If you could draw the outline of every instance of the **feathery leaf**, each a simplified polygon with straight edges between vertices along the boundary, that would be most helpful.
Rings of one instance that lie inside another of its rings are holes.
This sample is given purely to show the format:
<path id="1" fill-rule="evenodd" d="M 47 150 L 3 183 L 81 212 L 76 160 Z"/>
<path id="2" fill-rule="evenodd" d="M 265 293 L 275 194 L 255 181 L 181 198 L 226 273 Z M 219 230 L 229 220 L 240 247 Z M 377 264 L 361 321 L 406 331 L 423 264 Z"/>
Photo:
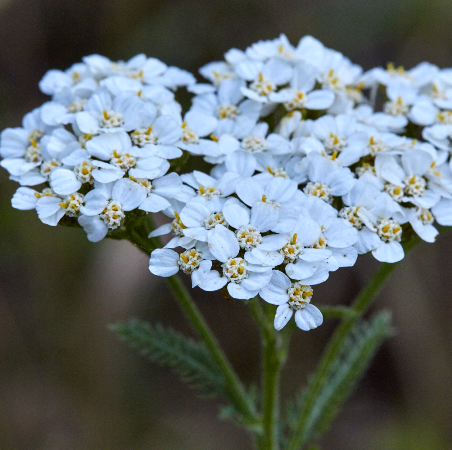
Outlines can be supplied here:
<path id="1" fill-rule="evenodd" d="M 226 396 L 225 384 L 223 376 L 216 366 L 204 345 L 189 338 L 171 329 L 167 329 L 159 324 L 154 326 L 138 320 L 132 320 L 128 322 L 112 325 L 111 329 L 118 333 L 120 337 L 141 353 L 160 365 L 168 367 L 174 372 L 180 376 L 182 380 L 198 391 L 201 396 Z"/>

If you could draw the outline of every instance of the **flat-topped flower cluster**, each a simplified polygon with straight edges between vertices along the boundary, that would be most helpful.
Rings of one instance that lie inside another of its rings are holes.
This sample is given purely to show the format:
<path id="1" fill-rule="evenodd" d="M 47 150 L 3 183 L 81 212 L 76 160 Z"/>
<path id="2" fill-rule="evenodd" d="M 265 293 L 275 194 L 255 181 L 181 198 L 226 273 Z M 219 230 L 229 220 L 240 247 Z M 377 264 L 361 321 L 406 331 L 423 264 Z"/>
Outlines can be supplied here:
<path id="1" fill-rule="evenodd" d="M 425 62 L 408 71 L 392 66 L 365 71 L 338 52 L 324 47 L 319 41 L 307 35 L 294 48 L 283 35 L 274 40 L 259 42 L 242 51 L 233 48 L 225 54 L 225 61 L 208 63 L 199 72 L 208 82 L 199 84 L 191 74 L 140 54 L 127 62 L 114 63 L 102 56 L 92 55 L 65 71 L 49 70 L 40 83 L 40 89 L 52 99 L 25 116 L 22 127 L 4 130 L 1 135 L 1 164 L 20 185 L 11 202 L 15 209 L 35 209 L 42 222 L 54 226 L 64 218 L 82 225 L 90 241 L 96 242 L 125 226 L 126 219 L 138 210 L 148 213 L 163 212 L 171 221 L 150 233 L 149 237 L 172 234 L 164 248 L 152 251 L 149 268 L 155 275 L 172 276 L 180 270 L 191 275 L 192 285 L 208 291 L 220 290 L 235 299 L 249 299 L 259 294 L 266 302 L 278 305 L 274 326 L 280 330 L 295 312 L 296 324 L 305 331 L 322 324 L 322 314 L 311 302 L 313 286 L 325 281 L 331 272 L 355 263 L 359 254 L 371 253 L 378 261 L 394 263 L 404 258 L 402 243 L 416 235 L 431 243 L 439 233 L 433 224 L 452 225 L 452 176 L 450 156 L 452 133 L 452 69 L 442 69 Z M 183 173 L 182 160 L 195 154 L 211 165 L 209 174 L 199 171 Z M 184 113 L 175 95 L 182 86 L 193 95 L 191 108 Z M 382 95 L 382 111 L 374 111 L 378 95 Z"/>

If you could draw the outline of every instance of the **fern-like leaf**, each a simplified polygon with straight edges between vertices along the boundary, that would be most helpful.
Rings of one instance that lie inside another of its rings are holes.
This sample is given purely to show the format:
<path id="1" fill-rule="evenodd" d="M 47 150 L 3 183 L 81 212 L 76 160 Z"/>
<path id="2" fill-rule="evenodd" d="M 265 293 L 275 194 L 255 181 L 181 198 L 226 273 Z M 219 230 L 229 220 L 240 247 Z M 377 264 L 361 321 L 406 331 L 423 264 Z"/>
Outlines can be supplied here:
<path id="1" fill-rule="evenodd" d="M 337 355 L 326 380 L 316 400 L 314 407 L 310 413 L 303 431 L 303 443 L 308 442 L 327 430 L 343 404 L 351 394 L 370 363 L 372 358 L 385 339 L 393 333 L 390 323 L 391 318 L 389 313 L 383 312 L 368 322 L 361 321 L 356 324 L 348 334 L 347 338 L 341 350 Z M 286 421 L 288 428 L 295 430 L 299 418 L 298 413 L 303 403 L 303 399 L 307 389 L 304 389 L 298 397 L 296 402 L 288 408 Z"/>
<path id="2" fill-rule="evenodd" d="M 185 382 L 197 391 L 199 395 L 212 397 L 219 396 L 226 396 L 225 384 L 223 376 L 216 366 L 204 345 L 189 338 L 171 329 L 167 329 L 160 325 L 153 326 L 138 320 L 132 320 L 128 322 L 112 325 L 111 329 L 118 333 L 120 337 L 141 353 L 160 365 L 168 367 L 179 376 Z"/>

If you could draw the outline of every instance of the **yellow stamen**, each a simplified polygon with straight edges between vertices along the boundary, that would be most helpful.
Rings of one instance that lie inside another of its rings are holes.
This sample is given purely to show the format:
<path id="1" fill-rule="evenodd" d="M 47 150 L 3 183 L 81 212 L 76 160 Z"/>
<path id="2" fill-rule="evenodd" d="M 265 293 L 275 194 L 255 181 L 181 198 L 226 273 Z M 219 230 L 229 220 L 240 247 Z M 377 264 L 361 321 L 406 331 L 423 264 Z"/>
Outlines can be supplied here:
<path id="1" fill-rule="evenodd" d="M 183 254 L 180 255 L 180 256 L 186 264 L 187 262 L 188 264 L 188 258 Z"/>

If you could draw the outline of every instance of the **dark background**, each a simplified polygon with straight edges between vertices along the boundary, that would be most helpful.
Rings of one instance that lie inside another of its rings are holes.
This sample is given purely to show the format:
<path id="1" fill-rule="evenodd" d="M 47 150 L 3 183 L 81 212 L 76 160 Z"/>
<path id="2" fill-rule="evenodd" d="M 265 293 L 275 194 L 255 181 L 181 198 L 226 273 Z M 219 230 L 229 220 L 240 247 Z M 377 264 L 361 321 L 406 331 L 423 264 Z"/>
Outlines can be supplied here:
<path id="1" fill-rule="evenodd" d="M 146 257 L 128 243 L 107 241 L 96 244 L 88 243 L 83 231 L 43 225 L 34 212 L 13 211 L 9 201 L 17 187 L 1 169 L 0 226 L 0 450 L 139 450 L 158 449 L 205 450 L 250 449 L 250 441 L 240 429 L 216 419 L 218 402 L 199 399 L 173 375 L 137 356 L 107 329 L 107 324 L 133 316 L 167 324 L 189 334 L 190 330 L 176 304 L 169 295 L 162 280 L 149 274 Z M 452 3 L 444 0 L 315 1 L 275 0 L 154 1 L 136 0 L 0 0 L 0 128 L 20 126 L 21 116 L 46 100 L 36 85 L 48 68 L 65 69 L 88 54 L 101 53 L 113 59 L 127 59 L 140 52 L 193 72 L 208 61 L 219 60 L 230 47 L 245 48 L 257 40 L 275 38 L 283 31 L 295 45 L 302 36 L 310 33 L 328 46 L 340 51 L 366 69 L 391 61 L 409 68 L 425 59 L 442 67 L 452 66 Z M 398 335 L 386 343 L 359 387 L 321 443 L 324 450 L 363 450 L 447 450 L 452 448 L 452 344 L 451 339 L 452 235 L 441 236 L 435 245 L 422 244 L 402 263 L 374 306 L 392 310 Z M 256 330 L 242 301 L 226 301 L 217 293 L 199 295 L 197 301 L 244 381 L 255 381 L 259 372 L 259 344 Z M 283 372 L 283 400 L 293 396 L 313 368 L 336 322 L 332 318 L 316 331 L 294 333 L 288 365 Z M 362 257 L 355 267 L 334 272 L 326 283 L 315 288 L 314 304 L 348 304 L 378 265 L 371 257 Z"/>

